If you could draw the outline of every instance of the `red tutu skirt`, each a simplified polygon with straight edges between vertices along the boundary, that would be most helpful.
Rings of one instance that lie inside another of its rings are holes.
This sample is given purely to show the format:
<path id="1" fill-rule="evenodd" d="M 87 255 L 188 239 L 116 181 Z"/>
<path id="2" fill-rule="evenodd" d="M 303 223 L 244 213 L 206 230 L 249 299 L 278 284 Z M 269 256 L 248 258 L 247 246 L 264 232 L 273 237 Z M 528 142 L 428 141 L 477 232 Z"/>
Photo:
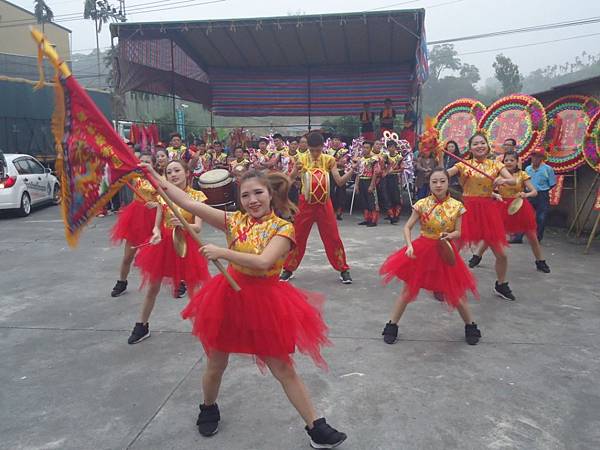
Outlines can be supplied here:
<path id="1" fill-rule="evenodd" d="M 500 202 L 488 197 L 475 197 L 463 196 L 463 202 L 467 212 L 462 216 L 461 235 L 459 242 L 459 247 L 469 244 L 478 244 L 482 241 L 494 250 L 500 250 L 508 245 L 506 238 L 506 232 L 502 218 L 501 210 L 498 204 Z"/>
<path id="2" fill-rule="evenodd" d="M 397 278 L 405 282 L 405 299 L 410 302 L 415 300 L 420 290 L 424 289 L 429 291 L 443 293 L 444 301 L 452 308 L 457 307 L 465 297 L 467 291 L 471 291 L 476 298 L 478 298 L 477 285 L 475 279 L 461 258 L 455 246 L 453 246 L 456 262 L 452 267 L 443 261 L 438 250 L 438 240 L 422 236 L 412 242 L 415 259 L 406 256 L 406 247 L 390 255 L 379 269 L 385 283 L 389 283 L 393 278 Z"/>
<path id="3" fill-rule="evenodd" d="M 200 253 L 198 244 L 188 233 L 184 232 L 187 244 L 186 256 L 182 258 L 176 254 L 172 236 L 173 229 L 162 227 L 162 240 L 156 245 L 149 245 L 141 248 L 135 260 L 135 264 L 140 270 L 142 278 L 142 287 L 148 283 L 165 282 L 177 288 L 181 281 L 185 282 L 190 293 L 198 289 L 200 285 L 210 279 L 207 261 Z"/>
<path id="4" fill-rule="evenodd" d="M 321 354 L 321 347 L 330 343 L 326 335 L 328 330 L 321 314 L 321 309 L 324 299 L 320 295 L 300 290 L 290 283 L 279 281 L 278 276 L 266 277 L 256 277 L 243 274 L 230 267 L 228 271 L 241 287 L 241 292 L 235 292 L 222 274 L 215 276 L 195 294 L 181 314 L 184 319 L 191 319 L 193 323 L 193 334 L 199 338 L 208 357 L 214 351 L 253 355 L 260 369 L 264 368 L 265 358 L 277 358 L 293 365 L 291 355 L 296 350 L 311 357 L 317 366 L 326 369 L 327 365 Z"/>
<path id="5" fill-rule="evenodd" d="M 121 244 L 123 240 L 133 246 L 138 246 L 147 243 L 150 239 L 155 222 L 156 214 L 156 208 L 147 208 L 144 203 L 134 200 L 118 214 L 118 218 L 111 231 L 111 242 L 116 245 Z"/>
<path id="6" fill-rule="evenodd" d="M 517 213 L 512 215 L 508 214 L 508 207 L 515 198 L 507 198 L 502 202 L 500 202 L 501 213 L 503 220 L 506 232 L 510 234 L 536 232 L 537 226 L 535 212 L 530 202 L 526 199 L 524 199 L 522 206 Z"/>

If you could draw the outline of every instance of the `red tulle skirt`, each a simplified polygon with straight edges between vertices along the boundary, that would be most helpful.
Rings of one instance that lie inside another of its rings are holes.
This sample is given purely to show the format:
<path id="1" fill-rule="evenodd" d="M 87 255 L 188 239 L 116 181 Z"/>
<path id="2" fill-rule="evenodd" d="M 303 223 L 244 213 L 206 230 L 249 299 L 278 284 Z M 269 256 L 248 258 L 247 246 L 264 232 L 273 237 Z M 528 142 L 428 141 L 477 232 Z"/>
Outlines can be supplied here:
<path id="1" fill-rule="evenodd" d="M 144 203 L 134 200 L 118 214 L 118 218 L 111 231 L 111 242 L 116 245 L 126 241 L 133 246 L 138 246 L 148 242 L 152 234 L 156 216 L 156 208 L 147 208 Z"/>
<path id="2" fill-rule="evenodd" d="M 508 245 L 506 238 L 506 232 L 500 208 L 497 200 L 487 197 L 475 197 L 463 196 L 463 202 L 467 212 L 462 216 L 461 235 L 459 242 L 459 247 L 470 244 L 478 244 L 482 241 L 494 250 L 501 250 Z"/>
<path id="3" fill-rule="evenodd" d="M 182 312 L 182 317 L 193 321 L 193 334 L 199 338 L 208 356 L 214 351 L 253 355 L 260 368 L 264 368 L 265 358 L 277 358 L 293 365 L 291 355 L 296 350 L 310 356 L 316 365 L 325 369 L 327 365 L 321 354 L 321 347 L 330 343 L 327 337 L 327 327 L 321 315 L 321 309 L 324 299 L 320 295 L 300 290 L 290 283 L 279 281 L 278 276 L 268 277 L 256 277 L 243 274 L 229 267 L 228 271 L 241 287 L 241 292 L 235 292 L 221 273 L 214 277 L 196 293 Z"/>
<path id="4" fill-rule="evenodd" d="M 393 278 L 397 278 L 405 282 L 405 290 L 403 295 L 408 302 L 415 300 L 420 290 L 424 289 L 429 291 L 442 293 L 445 301 L 450 307 L 454 308 L 462 302 L 467 292 L 471 291 L 475 297 L 479 297 L 475 278 L 462 260 L 455 246 L 453 245 L 456 262 L 452 267 L 443 261 L 438 250 L 438 240 L 422 236 L 412 242 L 415 259 L 406 256 L 406 247 L 390 255 L 379 269 L 385 283 L 389 283 Z"/>
<path id="5" fill-rule="evenodd" d="M 502 202 L 500 202 L 501 213 L 503 220 L 506 232 L 510 234 L 536 232 L 537 228 L 535 213 L 534 209 L 531 204 L 527 199 L 524 199 L 522 206 L 517 213 L 510 215 L 508 213 L 508 207 L 515 198 L 507 198 Z"/>
<path id="6" fill-rule="evenodd" d="M 174 248 L 172 234 L 173 230 L 162 226 L 162 239 L 159 244 L 146 246 L 140 249 L 135 260 L 135 265 L 140 269 L 142 280 L 142 287 L 148 283 L 165 282 L 176 288 L 182 280 L 186 283 L 188 291 L 192 293 L 211 277 L 208 268 L 207 260 L 200 254 L 197 242 L 190 236 L 188 232 L 184 232 L 187 244 L 186 256 L 182 258 L 177 255 Z"/>

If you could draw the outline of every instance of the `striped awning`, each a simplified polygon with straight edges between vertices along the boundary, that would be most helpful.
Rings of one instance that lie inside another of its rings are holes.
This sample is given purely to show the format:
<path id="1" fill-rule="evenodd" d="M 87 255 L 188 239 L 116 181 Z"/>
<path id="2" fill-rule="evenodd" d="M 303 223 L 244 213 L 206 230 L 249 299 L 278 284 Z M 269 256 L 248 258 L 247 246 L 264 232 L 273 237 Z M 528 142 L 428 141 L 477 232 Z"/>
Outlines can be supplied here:
<path id="1" fill-rule="evenodd" d="M 360 111 L 364 101 L 370 101 L 376 109 L 387 98 L 391 98 L 398 112 L 411 99 L 419 82 L 423 81 L 427 63 L 423 59 L 425 11 L 412 10 L 228 20 L 163 23 L 111 23 L 111 35 L 120 39 L 116 66 L 117 90 L 122 93 L 133 89 L 166 95 L 176 95 L 186 100 L 197 101 L 212 109 L 215 114 L 227 116 L 322 116 L 356 114 Z"/>

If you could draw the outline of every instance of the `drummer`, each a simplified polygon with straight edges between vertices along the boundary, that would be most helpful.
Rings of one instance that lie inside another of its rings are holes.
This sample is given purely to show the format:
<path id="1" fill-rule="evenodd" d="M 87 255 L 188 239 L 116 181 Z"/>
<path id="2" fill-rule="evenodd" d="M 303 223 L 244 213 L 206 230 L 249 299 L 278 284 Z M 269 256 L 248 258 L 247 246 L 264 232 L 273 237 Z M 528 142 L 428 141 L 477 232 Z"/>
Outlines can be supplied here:
<path id="1" fill-rule="evenodd" d="M 340 281 L 345 284 L 351 284 L 352 280 L 346 258 L 344 247 L 340 237 L 332 204 L 327 191 L 327 198 L 324 203 L 309 203 L 310 199 L 303 194 L 299 197 L 299 210 L 294 219 L 294 226 L 296 234 L 296 246 L 289 255 L 284 265 L 284 269 L 279 277 L 283 281 L 288 281 L 293 277 L 293 273 L 301 262 L 305 252 L 307 240 L 312 226 L 316 221 L 323 242 L 328 259 L 332 267 L 340 273 Z M 299 174 L 310 175 L 314 169 L 325 172 L 325 177 L 332 175 L 335 182 L 338 186 L 344 185 L 350 178 L 354 171 L 353 167 L 342 176 L 338 172 L 334 156 L 322 154 L 324 141 L 323 136 L 317 132 L 311 132 L 307 138 L 309 150 L 308 154 L 301 156 L 290 176 L 293 180 Z"/>
<path id="2" fill-rule="evenodd" d="M 245 158 L 243 147 L 241 145 L 237 145 L 234 150 L 234 159 L 229 162 L 229 170 L 231 174 L 234 178 L 239 179 L 244 172 L 250 168 L 250 161 Z"/>
<path id="3" fill-rule="evenodd" d="M 277 155 L 268 149 L 268 139 L 261 137 L 258 144 L 259 145 L 259 149 L 256 155 L 255 169 L 260 170 L 266 169 L 270 169 L 274 168 L 278 161 Z"/>
<path id="4" fill-rule="evenodd" d="M 217 141 L 213 142 L 214 151 L 214 155 L 212 163 L 212 169 L 223 169 L 228 170 L 229 168 L 228 163 L 228 159 L 227 154 L 223 152 L 223 148 L 221 142 Z"/>
<path id="5" fill-rule="evenodd" d="M 192 157 L 190 161 L 189 167 L 192 168 L 192 185 L 193 189 L 199 190 L 199 177 L 204 173 L 211 170 L 212 160 L 212 155 L 207 151 L 207 147 L 204 141 L 200 140 L 197 144 L 197 151 Z"/>

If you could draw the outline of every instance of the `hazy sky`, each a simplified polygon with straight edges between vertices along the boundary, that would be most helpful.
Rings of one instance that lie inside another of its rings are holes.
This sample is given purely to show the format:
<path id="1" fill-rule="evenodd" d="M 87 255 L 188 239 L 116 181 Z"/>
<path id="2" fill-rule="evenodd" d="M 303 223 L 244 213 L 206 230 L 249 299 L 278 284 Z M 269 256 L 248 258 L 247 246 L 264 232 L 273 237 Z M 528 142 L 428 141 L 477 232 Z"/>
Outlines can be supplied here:
<path id="1" fill-rule="evenodd" d="M 190 5 L 172 5 L 173 9 L 163 11 L 128 15 L 128 22 L 142 22 L 219 19 L 286 15 L 300 11 L 307 14 L 353 12 L 378 9 L 401 9 L 426 8 L 426 33 L 429 41 L 496 31 L 600 16 L 600 1 L 594 0 L 441 0 L 394 1 L 390 0 L 332 0 L 274 1 L 226 0 L 220 3 L 197 6 L 202 0 L 190 0 Z M 464 62 L 478 66 L 483 78 L 493 75 L 492 62 L 497 53 L 502 52 L 516 62 L 524 74 L 549 64 L 562 63 L 573 58 L 584 50 L 589 53 L 600 53 L 600 23 L 461 42 L 455 44 Z M 82 51 L 88 53 L 95 45 L 93 22 L 81 20 L 59 23 L 72 30 L 72 52 Z M 83 11 L 84 0 L 46 0 L 56 16 Z M 126 0 L 126 9 L 153 2 L 152 8 L 164 8 L 179 0 Z M 584 35 L 594 35 L 585 37 L 520 48 L 504 49 L 510 47 L 573 37 Z M 100 47 L 110 46 L 108 27 L 101 32 Z M 29 10 L 33 10 L 33 0 L 10 0 Z M 118 1 L 112 0 L 112 5 L 118 8 Z"/>

